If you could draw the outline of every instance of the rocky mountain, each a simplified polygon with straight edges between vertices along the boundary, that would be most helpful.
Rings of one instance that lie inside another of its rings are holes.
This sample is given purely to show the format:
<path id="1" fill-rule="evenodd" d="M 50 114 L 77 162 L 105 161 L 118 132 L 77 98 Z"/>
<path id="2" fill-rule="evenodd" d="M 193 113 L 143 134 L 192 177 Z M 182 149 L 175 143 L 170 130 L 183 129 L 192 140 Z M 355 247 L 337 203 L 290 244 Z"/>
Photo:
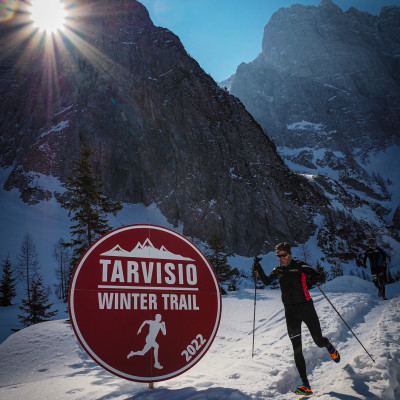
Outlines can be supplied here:
<path id="1" fill-rule="evenodd" d="M 332 150 L 345 150 L 360 149 L 363 153 L 393 143 L 399 144 L 400 106 L 400 7 L 384 7 L 378 17 L 352 8 L 344 12 L 330 0 L 323 0 L 318 7 L 297 4 L 277 11 L 265 27 L 261 53 L 252 63 L 239 65 L 231 86 L 231 93 L 240 98 L 255 118 L 268 132 L 278 146 L 301 147 L 313 147 L 328 140 Z"/>
<path id="2" fill-rule="evenodd" d="M 239 98 L 276 145 L 279 153 L 293 170 L 314 176 L 317 183 L 340 203 L 349 216 L 354 209 L 363 205 L 370 207 L 376 214 L 376 220 L 372 223 L 377 229 L 376 234 L 387 235 L 397 238 L 398 216 L 400 197 L 395 195 L 394 183 L 389 172 L 393 172 L 394 165 L 388 161 L 371 168 L 371 160 L 380 153 L 381 159 L 388 150 L 399 153 L 400 146 L 400 7 L 383 7 L 378 17 L 352 8 L 344 12 L 330 0 L 322 0 L 318 7 L 297 4 L 277 10 L 265 26 L 261 52 L 253 62 L 240 64 L 235 75 L 220 84 Z"/>
<path id="3" fill-rule="evenodd" d="M 4 190 L 18 189 L 24 202 L 32 204 L 60 195 L 49 188 L 40 186 L 35 176 L 42 174 L 55 177 L 65 183 L 82 142 L 86 141 L 96 150 L 95 169 L 103 181 L 108 195 L 127 203 L 156 204 L 171 224 L 183 224 L 184 234 L 206 241 L 214 231 L 219 233 L 237 254 L 252 255 L 269 250 L 279 239 L 302 243 L 316 230 L 312 216 L 324 209 L 328 203 L 320 188 L 299 174 L 291 172 L 277 153 L 275 146 L 239 100 L 218 86 L 186 52 L 178 37 L 166 29 L 154 26 L 145 7 L 135 0 L 81 0 L 69 3 L 70 18 L 67 30 L 61 35 L 47 37 L 32 29 L 23 1 L 13 19 L 0 25 L 0 97 L 0 166 L 13 167 L 4 186 Z"/>

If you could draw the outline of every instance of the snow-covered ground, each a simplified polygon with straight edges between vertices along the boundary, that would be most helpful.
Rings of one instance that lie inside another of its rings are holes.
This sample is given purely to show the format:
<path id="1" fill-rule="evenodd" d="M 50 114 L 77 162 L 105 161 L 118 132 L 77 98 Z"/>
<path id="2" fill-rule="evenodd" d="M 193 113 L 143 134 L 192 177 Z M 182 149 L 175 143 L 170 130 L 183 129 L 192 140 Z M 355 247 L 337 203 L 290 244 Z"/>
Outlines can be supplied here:
<path id="1" fill-rule="evenodd" d="M 29 234 L 32 238 L 38 256 L 40 271 L 44 277 L 44 281 L 48 284 L 55 281 L 55 271 L 57 264 L 53 255 L 53 247 L 59 239 L 70 240 L 70 228 L 72 224 L 68 217 L 67 211 L 61 208 L 54 197 L 47 201 L 42 201 L 34 205 L 28 205 L 21 200 L 19 191 L 15 189 L 8 192 L 2 189 L 7 177 L 10 172 L 11 168 L 0 168 L 0 216 L 1 220 L 0 237 L 0 261 L 9 255 L 11 263 L 15 264 L 16 258 L 19 253 L 25 235 Z M 140 223 L 159 225 L 173 229 L 155 205 L 147 207 L 142 204 L 124 204 L 124 208 L 118 214 L 116 218 L 110 216 L 109 222 L 111 227 L 116 228 L 123 226 Z M 57 178 L 40 174 L 32 173 L 38 185 L 54 192 L 63 193 L 65 189 Z M 182 228 L 178 227 L 176 231 L 181 232 Z"/>
<path id="2" fill-rule="evenodd" d="M 0 398 L 6 400 L 87 400 L 91 399 L 136 400 L 231 400 L 270 399 L 283 400 L 298 398 L 292 391 L 300 382 L 294 363 L 290 340 L 287 335 L 283 308 L 280 298 L 280 290 L 258 290 L 256 307 L 255 354 L 252 358 L 252 339 L 254 290 L 244 289 L 223 297 L 223 307 L 220 327 L 215 340 L 208 352 L 195 366 L 183 374 L 170 380 L 155 383 L 154 389 L 149 389 L 147 384 L 131 382 L 117 377 L 104 370 L 93 361 L 80 346 L 69 323 L 64 319 L 41 323 L 27 328 L 13 334 L 0 344 Z M 400 282 L 389 285 L 387 289 L 388 301 L 383 301 L 377 297 L 375 288 L 371 283 L 354 276 L 343 276 L 327 283 L 321 287 L 374 359 L 374 363 L 338 316 L 317 288 L 311 291 L 324 333 L 336 346 L 341 354 L 341 362 L 337 364 L 332 361 L 325 349 L 319 349 L 313 342 L 307 330 L 303 325 L 303 349 L 307 363 L 309 378 L 316 397 L 321 400 L 332 399 L 352 400 L 361 399 L 396 400 L 400 398 Z"/>
<path id="3" fill-rule="evenodd" d="M 155 384 L 155 389 L 149 390 L 146 384 L 130 382 L 112 375 L 96 364 L 78 344 L 70 324 L 66 322 L 66 304 L 59 303 L 52 293 L 53 309 L 59 309 L 57 320 L 32 326 L 11 335 L 11 329 L 22 328 L 18 320 L 19 306 L 25 295 L 22 283 L 17 286 L 17 296 L 10 307 L 0 307 L 0 400 L 71 399 L 200 400 L 285 399 L 296 398 L 292 391 L 300 382 L 294 363 L 291 344 L 287 336 L 279 289 L 258 291 L 255 340 L 255 355 L 251 357 L 254 295 L 250 281 L 243 280 L 240 284 L 241 290 L 224 297 L 221 324 L 216 339 L 208 352 L 195 367 L 175 378 Z M 329 282 L 322 287 L 376 361 L 372 361 L 318 290 L 312 291 L 324 334 L 331 339 L 341 353 L 342 361 L 338 366 L 330 360 L 326 350 L 317 348 L 305 328 L 303 340 L 310 381 L 316 398 L 349 400 L 364 399 L 400 400 L 400 282 L 388 286 L 389 301 L 385 302 L 378 298 L 373 284 L 353 276 L 345 276 Z M 53 199 L 29 206 L 21 201 L 19 192 L 15 189 L 9 192 L 0 189 L 0 261 L 9 255 L 14 266 L 25 234 L 31 235 L 37 250 L 41 271 L 49 288 L 54 286 L 56 264 L 52 254 L 53 245 L 61 238 L 68 240 L 70 222 L 65 211 Z M 182 227 L 171 227 L 155 205 L 149 206 L 128 204 L 110 223 L 114 228 L 137 223 L 146 223 L 164 226 L 182 233 Z M 322 257 L 315 234 L 306 244 L 293 249 L 295 258 L 303 259 L 314 266 Z M 400 199 L 400 168 L 393 168 L 384 176 L 390 178 L 391 204 L 382 202 L 382 206 L 393 210 Z M 392 274 L 400 264 L 400 246 L 392 237 L 385 235 L 379 239 L 392 246 Z M 397 148 L 370 157 L 366 165 L 374 167 L 395 158 Z M 38 185 L 51 190 L 64 191 L 57 179 L 38 174 L 35 178 Z M 249 273 L 252 262 L 251 258 L 235 256 L 228 261 L 234 267 Z M 277 264 L 276 255 L 269 253 L 262 256 L 262 265 L 267 273 Z M 368 208 L 350 211 L 371 222 L 377 216 Z M 1 189 L 10 170 L 0 168 Z M 346 274 L 352 269 L 358 271 L 356 265 L 343 265 Z M 331 204 L 341 210 L 341 204 L 333 199 Z M 314 222 L 320 226 L 322 222 L 321 217 Z M 392 215 L 386 217 L 389 224 Z M 398 165 L 398 159 L 391 164 Z"/>

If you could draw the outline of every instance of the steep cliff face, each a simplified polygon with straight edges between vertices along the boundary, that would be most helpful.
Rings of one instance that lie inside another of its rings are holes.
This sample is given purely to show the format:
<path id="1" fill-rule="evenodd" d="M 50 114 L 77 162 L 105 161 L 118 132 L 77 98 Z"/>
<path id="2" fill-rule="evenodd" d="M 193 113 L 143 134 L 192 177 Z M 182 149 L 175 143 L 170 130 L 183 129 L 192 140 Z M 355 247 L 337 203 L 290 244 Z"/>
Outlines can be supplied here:
<path id="1" fill-rule="evenodd" d="M 38 187 L 34 175 L 40 173 L 57 177 L 64 182 L 83 139 L 96 149 L 95 168 L 106 185 L 107 193 L 124 202 L 151 204 L 156 203 L 168 220 L 174 224 L 183 223 L 185 234 L 205 240 L 214 232 L 219 232 L 237 254 L 250 255 L 270 249 L 277 240 L 303 241 L 315 230 L 311 220 L 312 210 L 327 204 L 325 197 L 304 178 L 291 172 L 277 154 L 274 146 L 239 100 L 220 88 L 186 52 L 178 38 L 168 30 L 154 26 L 144 6 L 135 0 L 77 1 L 74 20 L 62 40 L 51 42 L 44 40 L 40 46 L 36 46 L 34 36 L 29 36 L 30 25 L 24 25 L 25 14 L 21 13 L 0 28 L 2 55 L 0 59 L 0 131 L 2 144 L 0 152 L 0 165 L 14 167 L 5 185 L 6 190 L 17 187 L 25 201 L 32 203 L 54 196 L 50 189 Z"/>
<path id="2" fill-rule="evenodd" d="M 316 7 L 297 4 L 277 11 L 265 26 L 261 53 L 252 63 L 239 65 L 234 76 L 229 79 L 231 93 L 238 97 L 278 147 L 278 151 L 293 170 L 319 175 L 319 181 L 334 179 L 347 190 L 369 202 L 380 218 L 385 218 L 391 224 L 399 199 L 393 184 L 393 174 L 388 174 L 393 165 L 381 163 L 379 168 L 371 171 L 369 160 L 379 153 L 400 148 L 400 7 L 383 7 L 378 17 L 352 8 L 344 12 L 330 0 L 324 0 Z"/>
<path id="3" fill-rule="evenodd" d="M 318 7 L 297 5 L 281 9 L 273 15 L 265 28 L 261 53 L 253 63 L 240 65 L 231 86 L 231 93 L 240 98 L 255 118 L 269 133 L 277 145 L 284 145 L 292 147 L 313 147 L 328 140 L 330 148 L 347 152 L 356 146 L 366 153 L 372 149 L 395 142 L 399 143 L 398 131 L 400 124 L 400 15 L 400 7 L 384 7 L 378 17 L 351 8 L 345 13 L 330 0 L 323 0 Z"/>

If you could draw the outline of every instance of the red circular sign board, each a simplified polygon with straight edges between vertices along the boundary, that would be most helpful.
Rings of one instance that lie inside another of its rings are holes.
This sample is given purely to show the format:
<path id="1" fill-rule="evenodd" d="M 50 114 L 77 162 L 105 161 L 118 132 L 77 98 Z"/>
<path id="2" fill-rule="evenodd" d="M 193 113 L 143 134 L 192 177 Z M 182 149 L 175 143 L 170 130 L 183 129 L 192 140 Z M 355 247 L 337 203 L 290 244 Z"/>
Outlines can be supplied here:
<path id="1" fill-rule="evenodd" d="M 185 237 L 169 229 L 152 225 L 131 225 L 112 231 L 95 242 L 86 252 L 77 265 L 71 281 L 69 297 L 69 312 L 73 328 L 79 341 L 88 354 L 101 366 L 117 376 L 138 382 L 152 382 L 166 380 L 185 372 L 199 361 L 209 348 L 217 332 L 221 314 L 221 296 L 218 282 L 212 266 L 198 248 Z"/>

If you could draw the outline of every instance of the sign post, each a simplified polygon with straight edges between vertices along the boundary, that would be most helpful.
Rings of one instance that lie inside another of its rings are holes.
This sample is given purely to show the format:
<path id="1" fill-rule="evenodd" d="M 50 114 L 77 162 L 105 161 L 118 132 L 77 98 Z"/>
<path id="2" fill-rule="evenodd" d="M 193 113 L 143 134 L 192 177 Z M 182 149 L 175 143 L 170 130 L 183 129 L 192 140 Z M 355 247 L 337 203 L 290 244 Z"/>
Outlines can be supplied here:
<path id="1" fill-rule="evenodd" d="M 221 313 L 221 296 L 218 282 L 212 266 L 198 248 L 185 237 L 169 229 L 153 225 L 131 225 L 112 231 L 95 242 L 86 252 L 77 265 L 71 281 L 69 297 L 69 310 L 72 326 L 79 341 L 87 353 L 101 366 L 117 376 L 134 381 L 151 383 L 172 378 L 185 372 L 199 361 L 210 347 L 218 330 Z"/>

